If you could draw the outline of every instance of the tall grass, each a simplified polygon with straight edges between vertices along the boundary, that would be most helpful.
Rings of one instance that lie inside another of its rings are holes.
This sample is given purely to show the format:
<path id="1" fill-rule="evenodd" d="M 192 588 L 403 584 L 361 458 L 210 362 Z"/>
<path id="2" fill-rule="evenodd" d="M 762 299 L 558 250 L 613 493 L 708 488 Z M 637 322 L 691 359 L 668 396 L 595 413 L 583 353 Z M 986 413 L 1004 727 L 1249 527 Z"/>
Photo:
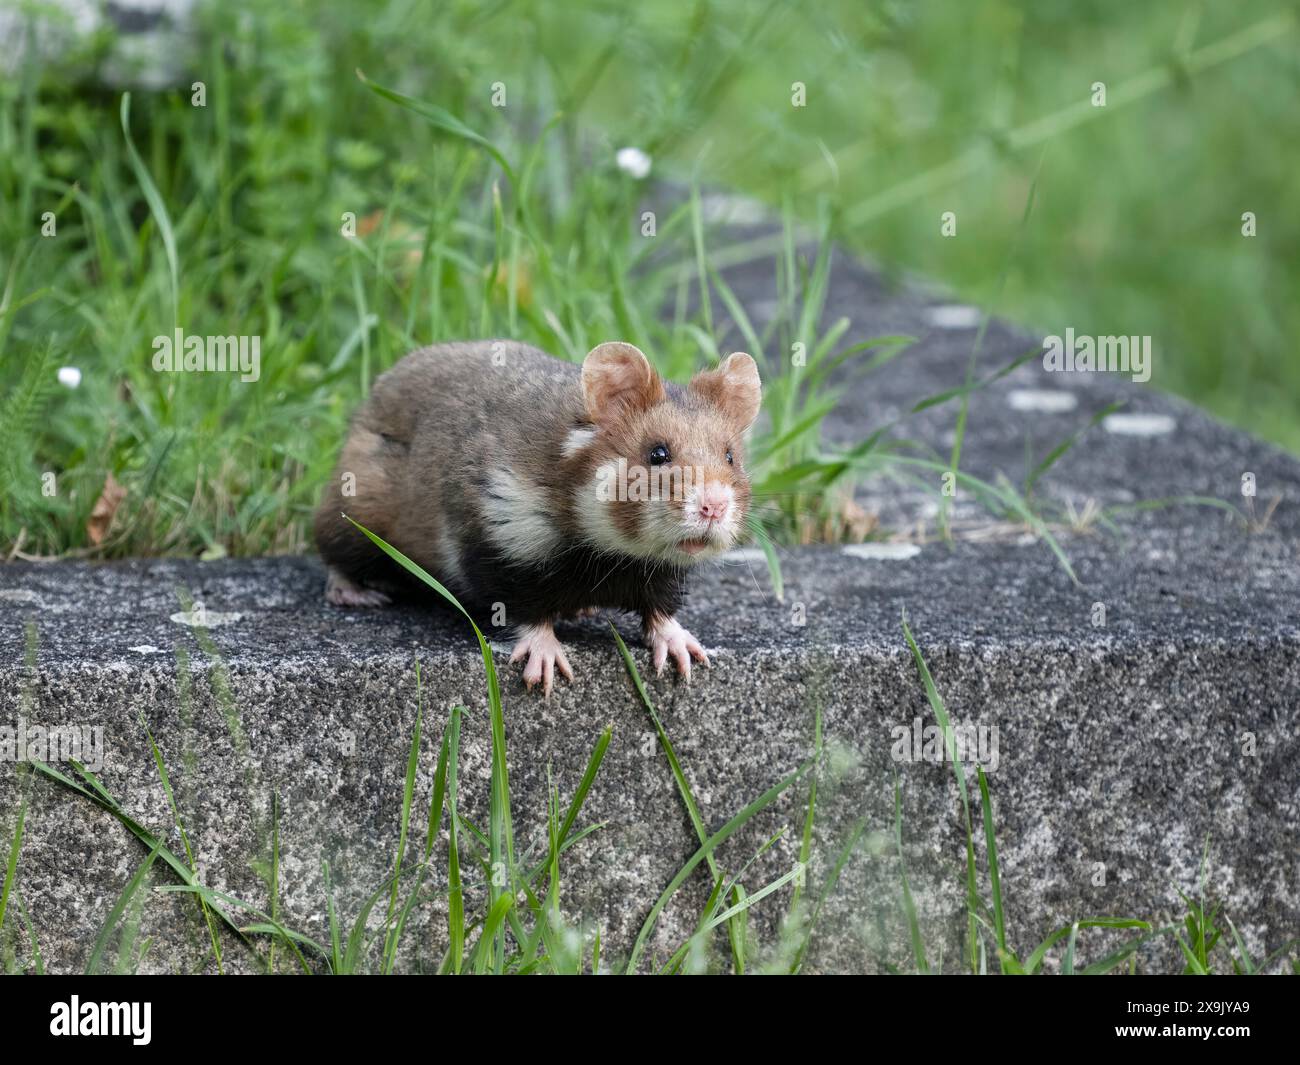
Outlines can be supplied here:
<path id="1" fill-rule="evenodd" d="M 858 449 L 824 455 L 819 426 L 851 366 L 879 372 L 907 347 L 901 336 L 845 345 L 846 320 L 822 321 L 832 240 L 859 240 L 957 280 L 986 298 L 988 262 L 1008 262 L 1011 241 L 1022 242 L 996 310 L 1100 323 L 1094 332 L 1152 332 L 1162 337 L 1162 368 L 1182 367 L 1228 410 L 1256 380 L 1274 385 L 1253 398 L 1286 396 L 1286 360 L 1267 358 L 1284 336 L 1287 301 L 1241 290 L 1244 279 L 1283 285 L 1285 274 L 1249 265 L 1285 236 L 1285 213 L 1252 246 L 1233 236 L 1232 271 L 1213 271 L 1223 294 L 1165 301 L 1171 266 L 1141 258 L 1150 286 L 1126 273 L 1116 247 L 1086 285 L 1061 283 L 1035 295 L 1029 282 L 1087 262 L 1063 217 L 1081 180 L 1057 137 L 1041 165 L 1034 225 L 1018 221 L 1030 177 L 1014 154 L 992 158 L 964 194 L 993 230 L 939 244 L 927 236 L 937 204 L 919 192 L 865 226 L 857 212 L 865 185 L 926 169 L 952 129 L 981 130 L 971 111 L 988 92 L 1009 124 L 1053 111 L 1028 72 L 1042 60 L 1029 50 L 975 93 L 942 94 L 956 75 L 939 64 L 953 38 L 1030 42 L 1050 18 L 917 14 L 925 30 L 848 8 L 809 17 L 793 4 L 747 8 L 721 0 L 697 10 L 688 41 L 681 22 L 585 4 L 544 15 L 512 1 L 481 18 L 446 4 L 414 24 L 380 2 L 302 10 L 236 2 L 208 11 L 194 68 L 207 87 L 206 107 L 191 107 L 190 90 L 117 96 L 77 82 L 74 69 L 27 67 L 0 86 L 0 197 L 19 208 L 0 217 L 0 545 L 8 555 L 239 554 L 306 549 L 311 510 L 350 411 L 377 374 L 418 343 L 507 334 L 573 359 L 613 335 L 639 343 L 665 372 L 680 379 L 730 347 L 752 347 L 768 381 L 767 424 L 756 471 L 772 541 L 864 536 L 847 503 L 855 475 L 885 463 L 898 443 L 866 426 Z M 1153 107 L 1229 139 L 1245 135 L 1237 110 L 1184 87 L 1213 77 L 1264 87 L 1278 78 L 1272 43 L 1290 34 L 1291 16 L 1268 19 L 1230 50 L 1192 47 L 1236 29 L 1227 13 L 1208 13 L 1187 44 L 1187 76 L 1124 105 L 1123 116 Z M 760 329 L 723 281 L 722 266 L 754 255 L 704 218 L 700 188 L 740 184 L 766 195 L 785 221 L 763 254 L 779 280 L 779 308 Z M 151 370 L 152 340 L 179 325 L 189 334 L 260 336 L 264 360 L 257 384 Z M 1225 162 L 1246 156 L 1268 170 L 1267 155 L 1206 150 L 1197 218 L 1276 188 Z M 1078 16 L 1095 41 L 1103 13 L 1121 20 L 1125 67 L 1159 51 L 1159 18 L 1098 1 Z M 664 198 L 616 168 L 613 148 L 635 142 L 655 154 L 659 173 L 685 178 L 685 193 Z M 794 110 L 764 57 L 779 43 L 795 68 L 817 56 L 812 107 Z M 891 125 L 887 110 L 939 92 L 935 141 Z M 127 490 L 106 541 L 93 543 L 87 521 L 110 475 Z M 1132 149 L 1131 119 L 1104 114 L 1061 137 L 1116 138 Z M 892 149 L 868 167 L 846 165 L 862 150 L 831 131 L 863 128 Z M 1248 325 L 1255 335 L 1230 382 L 1209 360 Z M 1090 194 L 1095 211 L 1132 221 L 1123 183 Z M 1166 335 L 1132 309 L 1132 292 L 1177 310 Z M 52 385 L 61 364 L 83 371 L 75 392 Z M 1099 280 L 1123 305 L 1086 306 Z M 641 214 L 658 200 L 656 235 L 641 236 Z M 31 221 L 51 210 L 58 235 L 44 237 Z M 813 250 L 794 241 L 796 222 L 817 234 Z M 823 182 L 826 154 L 838 160 L 839 185 Z M 508 106 L 492 107 L 490 84 L 504 80 Z M 1233 309 L 1248 304 L 1259 312 L 1244 325 Z M 575 58 L 573 40 L 603 42 Z M 1192 320 L 1201 341 L 1177 342 Z M 1272 426 L 1259 406 L 1251 425 Z M 872 65 L 895 72 L 883 86 Z"/>

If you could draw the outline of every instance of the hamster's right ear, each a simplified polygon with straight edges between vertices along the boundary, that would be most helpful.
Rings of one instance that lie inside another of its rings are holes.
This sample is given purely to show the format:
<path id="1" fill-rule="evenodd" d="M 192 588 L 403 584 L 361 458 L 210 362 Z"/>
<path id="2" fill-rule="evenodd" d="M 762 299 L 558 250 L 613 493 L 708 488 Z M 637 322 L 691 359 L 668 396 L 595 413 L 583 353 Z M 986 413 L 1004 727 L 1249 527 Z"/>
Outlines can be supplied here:
<path id="1" fill-rule="evenodd" d="M 750 428 L 759 414 L 762 400 L 760 376 L 754 359 L 745 352 L 734 352 L 727 357 L 717 369 L 698 373 L 690 382 L 690 389 L 716 405 L 739 431 L 744 432 Z"/>
<path id="2" fill-rule="evenodd" d="M 585 404 L 589 416 L 596 425 L 610 424 L 632 412 L 643 410 L 665 400 L 663 383 L 644 354 L 633 345 L 622 342 L 605 342 L 588 352 L 582 366 L 582 385 Z"/>

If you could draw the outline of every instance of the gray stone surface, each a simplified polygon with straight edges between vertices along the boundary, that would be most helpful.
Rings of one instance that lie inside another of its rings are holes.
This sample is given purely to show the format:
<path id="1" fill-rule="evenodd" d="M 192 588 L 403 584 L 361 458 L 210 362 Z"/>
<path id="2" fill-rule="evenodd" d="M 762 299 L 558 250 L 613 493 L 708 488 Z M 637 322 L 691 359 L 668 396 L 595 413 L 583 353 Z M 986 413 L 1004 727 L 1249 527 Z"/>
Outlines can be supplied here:
<path id="1" fill-rule="evenodd" d="M 85 63 L 78 69 L 77 59 L 99 54 L 91 76 L 108 87 L 159 90 L 183 86 L 187 67 L 196 53 L 195 0 L 46 0 L 38 5 L 11 4 L 0 8 L 0 72 L 13 77 L 29 61 L 73 71 L 72 76 L 85 77 Z"/>
<path id="2" fill-rule="evenodd" d="M 1255 474 L 1260 518 L 1273 495 L 1282 499 L 1265 528 L 1248 528 L 1219 509 L 1175 505 L 1116 517 L 1117 529 L 1057 530 L 1081 582 L 1075 585 L 1044 543 L 1000 525 L 959 497 L 955 544 L 933 541 L 933 492 L 881 477 L 858 485 L 858 499 L 900 534 L 929 519 L 928 532 L 873 559 L 834 546 L 784 550 L 786 601 L 773 597 L 761 559 L 741 556 L 702 572 L 683 616 L 715 660 L 689 687 L 664 677 L 647 683 L 713 829 L 810 756 L 814 706 L 822 707 L 827 752 L 821 763 L 812 890 L 858 818 L 868 830 L 824 912 L 808 963 L 817 971 L 869 971 L 908 963 L 898 867 L 891 840 L 894 778 L 902 788 L 904 850 L 932 960 L 956 969 L 963 918 L 964 839 L 951 767 L 892 758 L 896 728 L 933 720 L 900 626 L 905 612 L 954 720 L 997 729 L 997 767 L 990 775 L 1012 945 L 1023 953 L 1068 920 L 1095 915 L 1175 920 L 1209 841 L 1208 886 L 1257 955 L 1300 933 L 1300 567 L 1300 463 L 1172 399 L 1106 374 L 1053 374 L 1032 362 L 973 399 L 964 470 L 1023 478 L 1026 440 L 1039 456 L 1118 397 L 1134 412 L 1173 419 L 1166 434 L 1139 438 L 1096 428 L 1044 480 L 1044 498 L 1076 507 L 1198 494 L 1240 503 L 1241 474 Z M 485 826 L 490 751 L 481 663 L 464 621 L 440 610 L 339 611 L 320 602 L 323 574 L 314 558 L 203 562 L 168 560 L 0 567 L 0 723 L 12 722 L 25 704 L 41 724 L 102 724 L 108 756 L 100 779 L 140 821 L 162 829 L 173 824 L 139 718 L 146 719 L 166 757 L 205 883 L 264 905 L 267 896 L 251 864 L 264 850 L 267 796 L 281 799 L 282 913 L 295 928 L 325 938 L 321 859 L 329 859 L 345 914 L 384 879 L 396 844 L 404 765 L 417 709 L 413 661 L 422 663 L 426 727 L 415 808 L 427 802 L 438 739 L 450 705 L 467 706 L 462 773 L 464 812 Z M 608 958 L 626 951 L 650 904 L 693 850 L 693 836 L 666 764 L 603 620 L 564 629 L 578 677 L 546 702 L 528 695 L 501 653 L 516 834 L 522 847 L 544 840 L 546 768 L 567 799 L 605 725 L 614 739 L 581 820 L 606 823 L 565 856 L 564 907 L 601 931 Z M 111 818 L 57 787 L 34 787 L 18 881 L 50 970 L 83 966 L 99 924 L 145 853 Z M 975 330 L 940 327 L 933 307 L 952 302 L 921 289 L 889 287 L 865 267 L 838 259 L 828 313 L 852 318 L 849 340 L 900 331 L 920 337 L 917 347 L 851 393 L 827 429 L 838 440 L 859 439 L 918 399 L 961 382 Z M 726 845 L 721 863 L 735 871 L 775 832 L 786 832 L 744 875 L 751 891 L 789 869 L 797 856 L 807 790 L 801 783 Z M 191 902 L 154 893 L 145 912 L 148 972 L 213 969 Z M 400 957 L 406 971 L 434 967 L 445 942 L 438 900 L 421 908 Z M 662 920 L 651 954 L 663 959 L 693 928 L 709 886 L 699 874 Z M 772 312 L 770 266 L 733 269 L 730 280 L 757 320 Z M 983 341 L 982 375 L 1041 340 L 995 322 Z M 210 629 L 215 661 L 177 615 L 181 589 L 226 621 Z M 924 412 L 899 431 L 946 452 L 953 409 Z M 1067 414 L 1016 409 L 1013 392 L 1048 389 L 1075 397 Z M 771 945 L 789 894 L 781 891 L 754 910 L 754 937 Z M 1142 951 L 1140 969 L 1180 969 L 1167 939 Z M 0 808 L 11 825 L 19 776 L 0 766 Z M 1117 940 L 1112 933 L 1083 932 L 1080 953 L 1095 959 Z M 39 631 L 35 669 L 24 666 L 24 622 Z M 222 710 L 220 671 L 228 671 L 238 725 Z M 251 968 L 247 955 L 227 943 L 227 968 Z M 620 624 L 643 671 L 647 656 L 625 621 Z"/>

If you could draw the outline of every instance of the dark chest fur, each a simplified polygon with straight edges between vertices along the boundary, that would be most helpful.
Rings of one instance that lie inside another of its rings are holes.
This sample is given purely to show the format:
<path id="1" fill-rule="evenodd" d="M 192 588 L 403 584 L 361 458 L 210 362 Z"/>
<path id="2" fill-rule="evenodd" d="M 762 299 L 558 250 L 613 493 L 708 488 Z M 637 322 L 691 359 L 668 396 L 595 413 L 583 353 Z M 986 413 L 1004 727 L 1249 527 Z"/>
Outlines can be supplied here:
<path id="1" fill-rule="evenodd" d="M 580 542 L 573 541 L 540 564 L 525 564 L 507 560 L 486 543 L 464 548 L 461 553 L 462 583 L 470 612 L 491 622 L 498 603 L 504 605 L 506 625 L 567 617 L 589 607 L 609 608 L 639 613 L 644 617 L 673 615 L 680 607 L 685 594 L 685 571 L 667 563 L 599 553 Z"/>

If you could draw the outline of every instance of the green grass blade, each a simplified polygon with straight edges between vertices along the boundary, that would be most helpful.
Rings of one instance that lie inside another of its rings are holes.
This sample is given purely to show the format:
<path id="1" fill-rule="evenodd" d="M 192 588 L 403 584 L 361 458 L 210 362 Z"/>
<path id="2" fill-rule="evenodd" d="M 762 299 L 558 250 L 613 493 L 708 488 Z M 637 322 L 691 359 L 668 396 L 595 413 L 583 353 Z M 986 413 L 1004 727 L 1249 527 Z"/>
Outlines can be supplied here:
<path id="1" fill-rule="evenodd" d="M 1066 951 L 1062 963 L 1062 975 L 1074 975 L 1074 965 L 1075 949 L 1080 925 L 1076 923 L 1071 925 L 1068 938 Z"/>
<path id="2" fill-rule="evenodd" d="M 803 875 L 803 870 L 797 866 L 752 894 L 742 893 L 736 903 L 707 921 L 681 945 L 674 952 L 665 968 L 676 967 L 690 952 L 692 948 L 709 932 L 720 925 L 738 917 L 747 916 L 752 907 L 760 901 Z"/>
<path id="3" fill-rule="evenodd" d="M 473 961 L 476 972 L 486 972 L 488 962 L 485 944 L 489 944 L 503 933 L 507 912 L 513 907 L 514 899 L 508 895 L 501 895 L 493 903 L 485 919 L 478 941 L 475 946 Z"/>
<path id="4" fill-rule="evenodd" d="M 448 861 L 449 900 L 448 905 L 449 949 L 452 973 L 459 973 L 463 966 L 465 929 L 464 898 L 460 869 L 458 799 L 458 773 L 460 726 L 460 707 L 454 707 L 448 724 L 449 754 L 447 766 L 447 802 L 449 822 Z"/>
<path id="5" fill-rule="evenodd" d="M 389 889 L 388 877 L 368 898 L 358 913 L 350 930 L 343 957 L 342 974 L 355 975 L 359 973 L 364 948 L 368 921 L 375 906 Z"/>
<path id="6" fill-rule="evenodd" d="M 100 973 L 104 953 L 111 935 L 128 904 L 145 881 L 153 864 L 159 853 L 159 844 L 150 850 L 145 860 L 128 881 L 123 890 L 109 911 L 97 935 L 85 968 L 86 975 L 94 975 Z"/>
<path id="7" fill-rule="evenodd" d="M 424 861 L 429 861 L 432 855 L 445 804 L 450 743 L 448 727 L 444 732 L 440 747 L 440 752 L 435 772 L 426 829 L 426 836 L 424 852 Z M 453 707 L 451 713 L 458 714 L 462 712 L 461 707 Z"/>
<path id="8" fill-rule="evenodd" d="M 439 756 L 435 771 L 426 830 L 426 836 L 422 862 L 419 869 L 416 882 L 401 910 L 393 930 L 385 966 L 385 973 L 392 973 L 395 960 L 395 952 L 410 915 L 419 899 L 419 894 L 427 875 L 445 802 L 447 769 L 450 748 L 448 730 L 444 730 Z M 460 708 L 454 708 L 455 712 L 460 713 Z"/>
<path id="9" fill-rule="evenodd" d="M 33 769 L 58 782 L 113 815 L 124 827 L 149 848 L 157 848 L 161 858 L 185 884 L 196 887 L 198 883 L 194 872 L 168 848 L 162 845 L 160 838 L 125 813 L 111 796 L 106 797 L 90 790 L 43 762 L 32 761 Z M 217 911 L 220 919 L 235 934 L 239 934 L 239 926 L 223 911 Z"/>
<path id="10" fill-rule="evenodd" d="M 897 779 L 895 779 L 894 798 L 894 836 L 897 856 L 899 860 L 904 912 L 908 927 L 914 962 L 919 973 L 925 974 L 930 972 L 920 927 L 917 911 L 910 887 L 902 845 L 901 791 Z"/>
<path id="11" fill-rule="evenodd" d="M 296 945 L 300 943 L 309 946 L 323 958 L 328 957 L 325 948 L 313 939 L 287 928 L 280 922 L 272 918 L 257 907 L 227 893 L 198 884 L 159 886 L 156 890 L 162 893 L 191 893 L 202 896 L 209 907 L 216 912 L 222 912 L 218 903 L 223 903 L 261 918 L 261 922 L 240 928 L 240 932 L 256 932 L 276 936 L 289 945 L 297 957 L 304 972 L 311 972 L 310 967 Z"/>
<path id="12" fill-rule="evenodd" d="M 197 866 L 183 821 L 173 793 L 164 760 L 145 719 L 141 713 L 141 723 L 145 731 L 167 800 L 173 816 L 173 820 L 180 834 L 192 877 L 189 883 L 197 884 Z M 208 930 L 214 956 L 219 972 L 223 971 L 223 964 L 219 938 L 205 899 L 200 893 L 199 902 L 203 917 Z"/>
<path id="13" fill-rule="evenodd" d="M 561 844 L 567 839 L 570 831 L 589 792 L 612 738 L 612 726 L 607 726 L 598 739 L 589 759 L 578 787 L 571 801 L 563 822 L 559 830 L 559 840 Z"/>
<path id="14" fill-rule="evenodd" d="M 499 682 L 490 646 L 474 620 L 454 596 L 424 569 L 370 531 L 344 515 L 346 519 L 391 558 L 453 605 L 469 622 L 479 643 L 487 681 L 492 741 L 491 795 L 490 802 L 490 860 L 493 873 L 488 880 L 489 906 L 515 879 L 515 867 L 506 752 L 506 740 Z M 504 954 L 504 934 L 500 933 L 494 960 L 494 969 L 499 970 Z M 507 910 L 507 916 L 513 918 L 513 910 Z M 502 873 L 500 880 L 494 871 Z"/>
<path id="15" fill-rule="evenodd" d="M 824 905 L 837 886 L 844 867 L 868 826 L 863 818 L 856 825 L 845 844 L 841 849 L 819 896 L 811 917 L 806 924 L 801 944 L 798 949 L 790 973 L 795 974 L 800 972 Z"/>
<path id="16" fill-rule="evenodd" d="M 396 942 L 391 933 L 393 919 L 397 906 L 403 859 L 406 847 L 421 742 L 423 705 L 420 668 L 418 658 L 415 663 L 417 690 L 417 714 L 407 761 L 400 821 L 399 837 L 392 876 L 393 880 L 384 926 L 388 931 L 386 939 L 384 971 L 389 971 L 396 948 Z"/>
<path id="17" fill-rule="evenodd" d="M 692 824 L 701 843 L 707 841 L 707 833 L 696 802 L 679 760 L 654 707 L 630 653 L 615 626 L 611 622 L 610 627 L 636 689 L 651 718 Z M 733 955 L 733 965 L 738 974 L 743 971 L 743 948 L 740 942 L 740 931 L 738 923 L 729 927 L 729 934 Z M 710 876 L 715 879 L 722 875 L 710 851 L 706 856 Z"/>
<path id="18" fill-rule="evenodd" d="M 130 165 L 140 187 L 163 242 L 169 270 L 172 319 L 173 328 L 179 324 L 179 264 L 175 237 L 165 202 L 138 153 L 130 133 L 130 108 L 131 94 L 127 92 L 122 95 L 119 116 Z"/>
<path id="19" fill-rule="evenodd" d="M 1081 970 L 1081 975 L 1104 975 L 1125 962 L 1146 942 L 1153 938 L 1174 932 L 1174 926 L 1168 926 L 1161 929 L 1148 932 L 1140 936 L 1133 938 L 1099 961 L 1088 966 Z"/>
<path id="20" fill-rule="evenodd" d="M 330 934 L 331 949 L 328 956 L 330 960 L 331 970 L 334 974 L 339 975 L 343 974 L 343 958 L 340 933 L 340 926 L 336 906 L 328 861 L 322 861 L 322 868 L 327 907 L 327 915 Z"/>
<path id="21" fill-rule="evenodd" d="M 820 701 L 814 710 L 814 767 L 809 779 L 809 792 L 800 844 L 799 860 L 804 869 L 808 868 L 811 858 L 812 837 L 816 803 L 819 769 L 823 755 L 822 732 L 822 715 Z M 791 919 L 800 919 L 799 907 L 806 878 L 801 878 L 797 883 L 791 899 L 789 914 Z"/>
<path id="22" fill-rule="evenodd" d="M 377 95 L 412 111 L 443 132 L 482 148 L 499 164 L 510 180 L 513 187 L 518 185 L 516 173 L 499 148 L 490 140 L 468 126 L 450 112 L 436 105 L 417 100 L 371 81 L 359 69 L 356 74 L 363 84 Z"/>
<path id="23" fill-rule="evenodd" d="M 19 805 L 14 832 L 6 865 L 3 887 L 0 891 L 0 929 L 3 928 L 10 896 L 15 884 L 17 865 L 22 843 L 27 809 L 27 795 L 25 787 Z"/>
<path id="24" fill-rule="evenodd" d="M 713 835 L 706 840 L 672 879 L 652 908 L 641 928 L 633 947 L 626 968 L 628 974 L 634 973 L 645 944 L 662 910 L 696 867 L 710 857 L 720 845 L 759 812 L 768 806 L 793 784 L 811 770 L 812 765 L 810 761 L 780 781 L 744 808 Z"/>
<path id="25" fill-rule="evenodd" d="M 987 779 L 982 766 L 977 766 L 977 777 L 981 798 L 994 918 L 996 941 L 998 946 L 1000 963 L 1005 973 L 1008 962 L 1017 962 L 1007 945 L 1003 903 L 996 841 Z"/>
<path id="26" fill-rule="evenodd" d="M 777 550 L 761 519 L 752 512 L 746 515 L 746 523 L 763 553 L 766 563 L 773 594 L 778 602 L 784 602 L 784 583 L 782 567 Z"/>
<path id="27" fill-rule="evenodd" d="M 698 183 L 692 181 L 690 193 L 691 227 L 694 252 L 700 292 L 700 310 L 703 320 L 703 331 L 710 339 L 714 339 L 714 331 L 709 283 L 709 271 L 707 265 L 703 228 L 702 215 Z"/>
<path id="28" fill-rule="evenodd" d="M 955 735 L 946 709 L 904 616 L 902 624 L 905 638 L 923 682 L 927 697 L 943 733 L 947 755 L 953 766 L 962 802 L 965 825 L 967 864 L 968 946 L 970 966 L 975 969 L 976 928 L 979 906 L 975 857 L 973 840 L 974 836 L 967 785 L 962 763 L 956 756 Z"/>
<path id="29" fill-rule="evenodd" d="M 1069 934 L 1073 928 L 1106 928 L 1110 929 L 1137 928 L 1149 931 L 1151 927 L 1149 923 L 1141 920 L 1116 918 L 1089 918 L 1074 922 L 1057 929 L 1039 944 L 1028 957 L 1023 966 L 1023 972 L 1027 975 L 1033 975 L 1037 973 L 1048 951 L 1054 945 Z"/>
<path id="30" fill-rule="evenodd" d="M 15 891 L 14 897 L 25 929 L 32 954 L 32 966 L 35 975 L 45 975 L 45 971 L 39 945 L 29 913 L 20 892 Z"/>
<path id="31" fill-rule="evenodd" d="M 1030 494 L 1039 479 L 1062 457 L 1077 444 L 1084 435 L 1107 417 L 1123 407 L 1125 403 L 1121 401 L 1109 405 L 1098 412 L 1080 429 L 1056 446 L 1037 464 L 1027 477 L 1024 490 L 1026 495 Z"/>

